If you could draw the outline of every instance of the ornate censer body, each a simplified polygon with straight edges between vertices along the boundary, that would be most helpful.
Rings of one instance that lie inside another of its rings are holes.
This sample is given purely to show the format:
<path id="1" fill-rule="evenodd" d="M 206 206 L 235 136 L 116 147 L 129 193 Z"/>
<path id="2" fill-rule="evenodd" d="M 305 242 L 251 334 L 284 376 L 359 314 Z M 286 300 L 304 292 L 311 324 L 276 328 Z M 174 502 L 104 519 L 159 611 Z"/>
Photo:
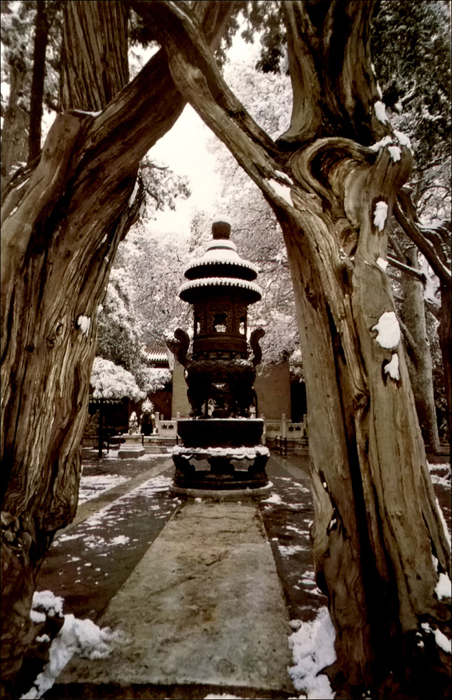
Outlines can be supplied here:
<path id="1" fill-rule="evenodd" d="M 233 242 L 229 240 L 230 226 L 223 221 L 212 225 L 213 238 L 204 255 L 185 269 L 186 282 L 181 286 L 179 296 L 194 306 L 194 332 L 192 354 L 188 354 L 190 342 L 188 334 L 180 328 L 175 331 L 175 340 L 167 343 L 185 369 L 192 418 L 178 420 L 178 433 L 184 443 L 173 448 L 173 458 L 176 468 L 174 486 L 176 491 L 204 490 L 251 489 L 255 492 L 268 490 L 268 478 L 264 469 L 269 455 L 268 449 L 260 444 L 263 428 L 263 420 L 256 417 L 258 412 L 257 399 L 253 386 L 256 374 L 255 368 L 262 358 L 258 340 L 265 334 L 261 328 L 251 333 L 250 344 L 253 355 L 249 357 L 247 341 L 247 307 L 261 298 L 261 290 L 255 282 L 257 270 L 253 264 L 240 258 Z M 199 467 L 199 460 L 206 460 L 211 469 Z M 237 469 L 233 461 L 241 463 Z M 246 459 L 246 469 L 241 468 Z"/>

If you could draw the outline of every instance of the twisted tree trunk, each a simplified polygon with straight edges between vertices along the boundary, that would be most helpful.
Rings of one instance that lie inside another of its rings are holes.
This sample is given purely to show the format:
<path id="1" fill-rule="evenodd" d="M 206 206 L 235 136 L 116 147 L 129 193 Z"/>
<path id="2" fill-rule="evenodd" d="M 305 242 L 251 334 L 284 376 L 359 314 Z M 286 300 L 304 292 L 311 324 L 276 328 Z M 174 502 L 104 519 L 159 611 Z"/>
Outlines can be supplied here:
<path id="1" fill-rule="evenodd" d="M 277 215 L 285 237 L 294 285 L 307 392 L 314 505 L 313 547 L 318 584 L 327 595 L 336 634 L 337 661 L 328 672 L 340 697 L 358 697 L 369 690 L 377 697 L 423 698 L 433 692 L 437 698 L 447 696 L 450 658 L 436 643 L 431 629 L 443 634 L 450 620 L 450 603 L 434 593 L 440 573 L 447 574 L 450 564 L 450 544 L 430 480 L 390 286 L 385 270 L 387 239 L 386 225 L 396 194 L 408 176 L 412 162 L 409 149 L 393 135 L 376 92 L 369 49 L 369 24 L 375 4 L 355 1 L 326 3 L 310 15 L 311 3 L 286 2 L 289 59 L 294 96 L 293 116 L 289 131 L 275 144 L 254 122 L 224 82 L 186 4 L 164 2 L 132 3 L 152 25 L 167 54 L 170 71 L 178 88 L 262 190 Z M 373 147 L 373 142 L 387 135 L 393 140 Z"/>
<path id="2" fill-rule="evenodd" d="M 90 87 L 90 106 L 104 110 L 96 115 L 70 109 L 58 115 L 49 133 L 39 163 L 30 176 L 10 189 L 2 207 L 2 388 L 2 517 L 2 678 L 4 695 L 14 694 L 14 681 L 34 632 L 29 613 L 39 567 L 57 529 L 65 526 L 76 514 L 80 473 L 80 442 L 87 414 L 89 380 L 95 352 L 98 309 L 103 299 L 117 247 L 137 215 L 139 197 L 132 197 L 139 162 L 153 144 L 173 126 L 186 104 L 171 80 L 163 51 L 154 56 L 130 85 L 124 86 L 124 2 L 66 2 L 65 56 L 72 61 L 78 55 L 77 72 L 65 71 L 63 98 L 72 104 L 72 85 Z M 198 3 L 194 9 L 201 25 L 206 22 L 210 39 L 215 42 L 234 6 L 218 9 L 217 3 Z M 122 70 L 91 75 L 91 64 L 103 65 L 102 37 L 109 36 L 108 51 L 117 50 L 121 55 L 111 62 Z M 89 27 L 91 31 L 77 33 L 71 23 L 76 22 Z"/>

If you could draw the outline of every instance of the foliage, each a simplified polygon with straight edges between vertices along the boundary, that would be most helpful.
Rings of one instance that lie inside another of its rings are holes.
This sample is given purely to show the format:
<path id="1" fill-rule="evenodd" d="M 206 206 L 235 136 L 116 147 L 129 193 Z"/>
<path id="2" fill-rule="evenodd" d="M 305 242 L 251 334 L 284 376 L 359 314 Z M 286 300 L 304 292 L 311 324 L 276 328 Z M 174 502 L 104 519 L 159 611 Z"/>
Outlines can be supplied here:
<path id="1" fill-rule="evenodd" d="M 140 363 L 140 327 L 131 302 L 131 284 L 126 271 L 123 267 L 117 266 L 112 270 L 102 311 L 99 316 L 97 354 L 101 357 L 123 367 L 127 371 L 135 373 Z"/>
<path id="2" fill-rule="evenodd" d="M 188 184 L 187 178 L 178 175 L 172 171 L 169 167 L 160 165 L 152 161 L 147 155 L 140 164 L 140 173 L 146 195 L 144 207 L 142 211 L 142 217 L 147 220 L 155 218 L 155 213 L 167 209 L 175 210 L 177 199 L 188 199 L 191 193 Z"/>
<path id="3" fill-rule="evenodd" d="M 403 124 L 415 147 L 416 157 L 416 168 L 423 170 L 438 158 L 442 160 L 450 156 L 450 130 L 451 126 L 450 103 L 451 99 L 450 80 L 450 4 L 438 0 L 426 3 L 414 3 L 407 0 L 383 0 L 378 14 L 373 24 L 372 47 L 376 73 L 381 84 L 382 98 L 388 108 L 397 114 L 404 113 Z"/>
<path id="4" fill-rule="evenodd" d="M 108 360 L 102 358 L 96 357 L 94 361 L 90 382 L 93 389 L 93 397 L 96 399 L 116 399 L 129 398 L 134 401 L 138 401 L 145 398 L 145 394 L 139 389 L 133 376 L 130 372 Z"/>
<path id="5" fill-rule="evenodd" d="M 172 378 L 171 372 L 165 368 L 142 367 L 139 373 L 139 382 L 146 394 L 151 395 L 158 391 L 166 389 L 171 382 Z"/>

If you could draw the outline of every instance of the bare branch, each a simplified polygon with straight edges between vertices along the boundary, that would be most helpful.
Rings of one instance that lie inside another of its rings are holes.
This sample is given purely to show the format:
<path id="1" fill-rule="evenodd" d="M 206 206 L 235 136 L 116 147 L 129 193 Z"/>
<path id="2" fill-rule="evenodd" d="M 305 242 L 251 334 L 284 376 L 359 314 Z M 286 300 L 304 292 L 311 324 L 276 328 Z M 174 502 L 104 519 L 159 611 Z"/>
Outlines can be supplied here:
<path id="1" fill-rule="evenodd" d="M 399 198 L 395 203 L 393 211 L 397 221 L 409 238 L 418 246 L 419 250 L 423 253 L 434 272 L 438 277 L 447 287 L 451 288 L 452 284 L 452 276 L 450 271 L 440 258 L 432 242 L 428 240 L 422 232 L 421 227 L 410 218 L 404 212 Z"/>
<path id="2" fill-rule="evenodd" d="M 416 278 L 420 281 L 425 285 L 427 280 L 425 274 L 414 268 L 400 262 L 394 258 L 388 255 L 387 260 L 389 264 L 405 273 L 410 275 Z"/>

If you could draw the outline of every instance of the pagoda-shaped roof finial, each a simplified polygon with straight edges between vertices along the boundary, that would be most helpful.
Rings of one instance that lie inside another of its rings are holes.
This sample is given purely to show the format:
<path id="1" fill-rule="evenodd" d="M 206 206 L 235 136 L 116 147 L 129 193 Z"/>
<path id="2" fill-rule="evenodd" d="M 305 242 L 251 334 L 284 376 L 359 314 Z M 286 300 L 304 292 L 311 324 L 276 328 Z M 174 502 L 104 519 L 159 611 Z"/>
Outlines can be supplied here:
<path id="1" fill-rule="evenodd" d="M 228 240 L 230 236 L 231 228 L 230 224 L 226 222 L 222 221 L 217 221 L 212 224 L 212 235 L 214 240 L 220 240 L 218 239 Z"/>

